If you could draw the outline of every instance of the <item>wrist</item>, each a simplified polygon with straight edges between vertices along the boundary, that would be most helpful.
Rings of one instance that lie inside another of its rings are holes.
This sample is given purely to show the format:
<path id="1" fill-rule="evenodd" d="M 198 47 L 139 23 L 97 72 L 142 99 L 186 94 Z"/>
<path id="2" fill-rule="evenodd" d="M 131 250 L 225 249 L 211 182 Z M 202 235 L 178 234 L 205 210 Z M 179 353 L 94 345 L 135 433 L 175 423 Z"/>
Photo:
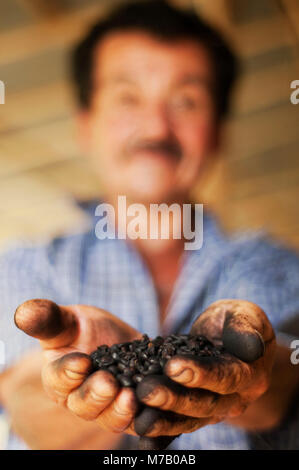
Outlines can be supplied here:
<path id="1" fill-rule="evenodd" d="M 279 344 L 276 348 L 275 358 L 269 389 L 255 401 L 251 403 L 241 416 L 227 420 L 229 424 L 251 431 L 266 431 L 277 428 L 282 422 L 286 416 L 292 404 L 299 385 L 299 367 L 292 364 L 290 360 L 291 350 L 285 346 Z"/>
<path id="2" fill-rule="evenodd" d="M 6 408 L 9 395 L 10 381 L 11 383 L 12 377 L 11 379 L 12 374 L 11 369 L 7 369 L 0 374 L 0 406 Z"/>

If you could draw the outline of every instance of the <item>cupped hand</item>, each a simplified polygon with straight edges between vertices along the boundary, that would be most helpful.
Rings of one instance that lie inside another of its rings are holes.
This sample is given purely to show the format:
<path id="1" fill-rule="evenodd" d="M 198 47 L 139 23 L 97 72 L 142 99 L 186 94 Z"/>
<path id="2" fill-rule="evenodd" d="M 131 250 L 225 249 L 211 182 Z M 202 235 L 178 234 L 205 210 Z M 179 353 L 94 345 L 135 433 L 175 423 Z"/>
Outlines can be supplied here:
<path id="1" fill-rule="evenodd" d="M 142 337 L 141 333 L 108 312 L 92 306 L 82 305 L 73 305 L 63 306 L 46 299 L 34 299 L 25 302 L 18 307 L 15 313 L 15 322 L 18 328 L 31 336 L 39 339 L 43 350 L 44 364 L 42 370 L 42 379 L 44 387 L 50 397 L 83 419 L 95 421 L 104 429 L 115 432 L 123 432 L 132 422 L 138 408 L 137 398 L 132 388 L 120 388 L 116 379 L 109 372 L 103 371 L 92 372 L 92 365 L 89 354 L 100 345 L 105 344 L 109 346 L 116 343 L 131 341 Z"/>
<path id="2" fill-rule="evenodd" d="M 153 437 L 160 435 L 176 435 L 195 431 L 203 426 L 239 416 L 268 389 L 274 358 L 276 344 L 273 329 L 266 315 L 258 305 L 247 301 L 224 299 L 211 304 L 197 319 L 193 325 L 190 334 L 203 334 L 216 345 L 225 347 L 225 352 L 218 356 L 205 357 L 175 356 L 168 361 L 164 368 L 165 376 L 146 377 L 137 387 L 137 396 L 146 406 L 161 410 L 148 415 L 148 419 L 137 425 L 142 435 Z"/>

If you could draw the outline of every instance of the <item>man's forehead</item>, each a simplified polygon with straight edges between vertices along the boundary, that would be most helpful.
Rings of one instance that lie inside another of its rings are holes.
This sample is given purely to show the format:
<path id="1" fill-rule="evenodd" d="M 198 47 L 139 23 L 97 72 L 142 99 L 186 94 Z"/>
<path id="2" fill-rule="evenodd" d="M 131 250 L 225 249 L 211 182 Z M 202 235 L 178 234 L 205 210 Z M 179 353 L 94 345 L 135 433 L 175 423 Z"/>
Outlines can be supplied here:
<path id="1" fill-rule="evenodd" d="M 116 81 L 125 80 L 133 80 L 137 78 L 138 73 L 143 72 L 149 73 L 157 71 L 168 72 L 168 75 L 175 74 L 178 81 L 193 83 L 197 83 L 211 76 L 211 63 L 209 55 L 205 47 L 195 40 L 186 38 L 178 39 L 174 41 L 168 41 L 157 38 L 145 32 L 139 31 L 116 31 L 103 38 L 95 50 L 94 72 L 97 79 L 105 77 L 110 78 Z"/>

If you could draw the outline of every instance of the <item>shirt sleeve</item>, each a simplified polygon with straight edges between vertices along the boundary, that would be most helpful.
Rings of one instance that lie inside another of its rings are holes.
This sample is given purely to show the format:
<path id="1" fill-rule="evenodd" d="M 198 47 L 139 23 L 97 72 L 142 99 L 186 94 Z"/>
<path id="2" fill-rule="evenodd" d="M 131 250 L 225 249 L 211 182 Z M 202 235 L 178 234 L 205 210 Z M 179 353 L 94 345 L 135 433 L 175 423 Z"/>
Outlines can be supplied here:
<path id="1" fill-rule="evenodd" d="M 27 300 L 35 298 L 47 298 L 57 302 L 60 302 L 53 284 L 53 268 L 49 262 L 48 255 L 47 245 L 33 245 L 29 242 L 16 242 L 11 244 L 10 248 L 0 254 L 0 369 L 0 374 L 19 360 L 25 354 L 35 349 L 39 348 L 39 342 L 35 339 L 28 336 L 17 328 L 14 323 L 14 314 L 17 307 L 22 303 Z M 7 449 L 27 449 L 26 445 L 16 436 L 10 432 L 8 439 Z M 0 408 L 0 412 L 3 422 L 9 423 L 9 417 L 5 415 L 4 410 Z"/>
<path id="2" fill-rule="evenodd" d="M 264 310 L 276 332 L 284 331 L 284 324 L 292 325 L 287 332 L 296 336 L 299 329 L 299 258 L 296 253 L 277 243 L 271 242 L 265 238 L 258 238 L 239 243 L 235 252 L 226 258 L 217 281 L 216 298 L 236 298 L 254 302 Z"/>
<path id="3" fill-rule="evenodd" d="M 1 347 L 0 368 L 0 372 L 8 367 L 20 358 L 25 352 L 38 347 L 38 341 L 26 335 L 15 326 L 14 321 L 14 314 L 17 307 L 22 303 L 27 300 L 35 298 L 48 298 L 55 301 L 57 295 L 53 287 L 51 280 L 49 265 L 47 261 L 46 251 L 42 245 L 20 244 L 16 243 L 6 251 L 0 254 L 0 343 Z"/>
<path id="4" fill-rule="evenodd" d="M 217 298 L 238 298 L 256 303 L 264 310 L 272 324 L 279 339 L 280 332 L 287 332 L 290 338 L 299 336 L 299 259 L 296 253 L 278 244 L 264 238 L 241 243 L 235 253 L 227 258 L 218 279 Z M 279 427 L 264 433 L 248 433 L 249 446 L 253 449 L 299 449 L 299 404 L 298 393 L 295 398 L 287 415 Z"/>

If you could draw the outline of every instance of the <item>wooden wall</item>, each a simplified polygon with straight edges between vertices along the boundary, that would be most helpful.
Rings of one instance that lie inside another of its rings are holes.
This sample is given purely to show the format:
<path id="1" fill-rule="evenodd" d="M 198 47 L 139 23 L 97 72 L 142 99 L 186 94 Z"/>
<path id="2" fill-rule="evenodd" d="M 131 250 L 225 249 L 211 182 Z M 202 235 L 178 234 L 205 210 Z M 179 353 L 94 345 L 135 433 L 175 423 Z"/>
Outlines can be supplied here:
<path id="1" fill-rule="evenodd" d="M 47 237 L 70 230 L 79 230 L 87 221 L 73 203 L 73 197 L 87 199 L 100 195 L 100 188 L 84 157 L 80 154 L 76 145 L 75 128 L 72 116 L 73 106 L 67 66 L 68 50 L 97 15 L 104 14 L 112 0 L 57 0 L 52 3 L 41 0 L 10 0 L 0 4 L 0 79 L 6 84 L 6 104 L 0 106 L 0 246 L 5 246 L 8 240 L 19 236 L 34 237 Z M 299 0 L 174 0 L 180 6 L 193 6 L 213 23 L 219 26 L 230 40 L 241 58 L 243 71 L 234 94 L 233 112 L 224 131 L 224 147 L 216 162 L 206 173 L 204 188 L 200 183 L 201 198 L 212 205 L 219 215 L 225 228 L 230 231 L 247 228 L 266 226 L 274 235 L 299 248 L 299 175 L 298 142 L 299 107 L 290 103 L 290 82 L 299 78 L 298 56 L 299 22 Z"/>

